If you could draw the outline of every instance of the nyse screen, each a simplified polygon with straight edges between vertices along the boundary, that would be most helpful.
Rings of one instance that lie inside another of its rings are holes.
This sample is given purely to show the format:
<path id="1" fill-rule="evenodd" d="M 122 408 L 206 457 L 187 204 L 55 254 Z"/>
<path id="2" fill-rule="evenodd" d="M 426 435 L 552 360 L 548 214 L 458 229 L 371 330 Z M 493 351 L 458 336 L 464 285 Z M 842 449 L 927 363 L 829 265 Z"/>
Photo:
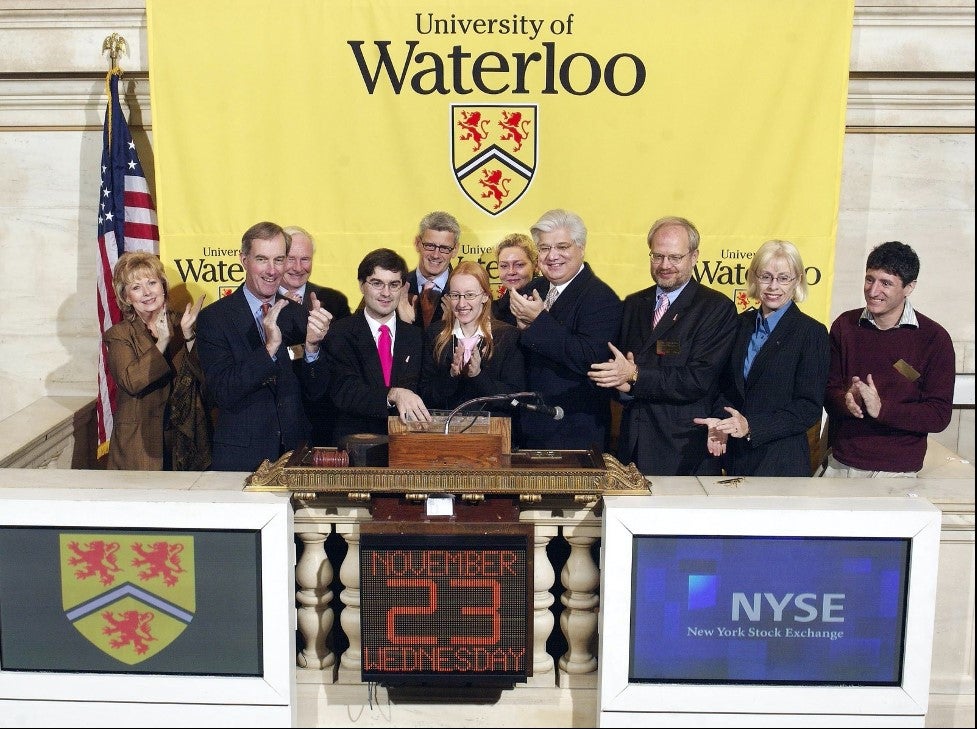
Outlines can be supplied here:
<path id="1" fill-rule="evenodd" d="M 386 524 L 368 525 L 360 537 L 361 594 L 362 680 L 393 684 L 509 684 L 525 681 L 532 669 L 531 619 L 532 578 L 531 525 L 488 525 L 490 533 L 463 524 Z M 378 527 L 385 533 L 370 533 L 369 529 Z"/>

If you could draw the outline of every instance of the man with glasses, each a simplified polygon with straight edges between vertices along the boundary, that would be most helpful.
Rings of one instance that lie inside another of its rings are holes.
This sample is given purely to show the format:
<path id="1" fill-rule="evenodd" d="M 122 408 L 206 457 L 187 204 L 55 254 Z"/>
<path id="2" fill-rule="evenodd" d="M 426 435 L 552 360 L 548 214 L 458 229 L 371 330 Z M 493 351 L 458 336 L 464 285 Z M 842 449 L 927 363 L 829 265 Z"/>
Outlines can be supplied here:
<path id="1" fill-rule="evenodd" d="M 652 225 L 647 236 L 650 274 L 656 284 L 626 297 L 620 335 L 608 345 L 611 357 L 603 361 L 594 360 L 589 377 L 601 388 L 616 389 L 623 405 L 617 457 L 624 463 L 633 462 L 645 475 L 699 475 L 719 472 L 718 462 L 707 455 L 706 429 L 694 424 L 693 419 L 711 410 L 719 389 L 719 376 L 727 364 L 736 330 L 736 309 L 730 298 L 691 279 L 698 258 L 699 232 L 691 222 L 681 217 L 663 217 Z"/>
<path id="2" fill-rule="evenodd" d="M 538 266 L 543 275 L 530 282 L 525 295 L 513 290 L 509 306 L 520 331 L 520 344 L 525 354 L 529 389 L 542 395 L 546 405 L 563 410 L 564 416 L 560 421 L 539 412 L 521 412 L 522 445 L 534 449 L 607 449 L 610 432 L 610 391 L 595 386 L 587 377 L 590 364 L 605 353 L 607 345 L 616 336 L 621 319 L 621 301 L 615 292 L 597 276 L 584 260 L 587 230 L 579 215 L 555 208 L 543 214 L 530 230 L 538 252 Z"/>
<path id="3" fill-rule="evenodd" d="M 391 249 L 383 248 L 369 252 L 359 264 L 357 274 L 364 305 L 357 312 L 334 323 L 322 345 L 330 375 L 329 398 L 336 411 L 334 439 L 337 443 L 350 434 L 387 434 L 387 416 L 395 413 L 405 421 L 430 421 L 430 414 L 417 392 L 422 368 L 423 332 L 419 327 L 409 325 L 397 316 L 398 308 L 407 280 L 407 265 L 404 258 Z"/>
<path id="4" fill-rule="evenodd" d="M 828 477 L 915 477 L 923 465 L 928 434 L 942 432 L 950 423 L 955 380 L 955 356 L 950 336 L 942 326 L 914 309 L 908 298 L 915 288 L 920 267 L 919 257 L 911 247 L 895 240 L 875 246 L 867 258 L 863 289 L 865 307 L 844 312 L 833 323 L 830 330 L 831 353 L 825 407 L 829 415 L 829 443 L 831 452 L 822 475 Z"/>
<path id="5" fill-rule="evenodd" d="M 427 328 L 433 322 L 442 321 L 444 310 L 442 298 L 451 268 L 451 260 L 457 252 L 461 232 L 459 223 L 453 215 L 442 211 L 434 211 L 424 216 L 420 222 L 414 244 L 418 257 L 417 267 L 408 274 L 408 287 L 400 304 L 398 312 L 402 320 Z"/>

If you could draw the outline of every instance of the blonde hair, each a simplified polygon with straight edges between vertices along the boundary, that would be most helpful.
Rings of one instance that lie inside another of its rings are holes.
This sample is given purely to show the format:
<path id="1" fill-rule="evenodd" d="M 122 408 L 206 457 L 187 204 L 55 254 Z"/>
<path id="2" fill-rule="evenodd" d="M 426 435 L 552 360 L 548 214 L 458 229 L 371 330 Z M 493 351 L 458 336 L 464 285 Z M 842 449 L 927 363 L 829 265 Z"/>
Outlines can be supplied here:
<path id="1" fill-rule="evenodd" d="M 445 289 L 445 297 L 450 289 L 451 281 L 458 275 L 468 275 L 473 277 L 478 281 L 482 291 L 488 298 L 483 307 L 478 319 L 478 325 L 484 334 L 482 355 L 486 360 L 492 356 L 493 348 L 493 340 L 491 328 L 491 291 L 488 273 L 478 262 L 463 259 L 452 271 L 448 279 Z M 445 349 L 452 340 L 455 321 L 454 313 L 451 306 L 445 306 L 444 310 L 443 327 L 436 337 L 434 347 L 434 354 L 435 360 L 439 360 Z"/>
<path id="2" fill-rule="evenodd" d="M 134 320 L 136 316 L 133 306 L 127 299 L 126 292 L 127 286 L 139 279 L 148 278 L 157 278 L 163 285 L 164 295 L 168 295 L 168 286 L 162 262 L 155 254 L 144 252 L 126 252 L 120 256 L 113 271 L 113 287 L 117 302 L 124 317 L 129 320 Z"/>
<path id="3" fill-rule="evenodd" d="M 799 303 L 804 301 L 807 296 L 807 284 L 803 262 L 800 254 L 796 247 L 791 242 L 782 240 L 768 240 L 758 249 L 753 258 L 747 273 L 747 295 L 753 299 L 759 299 L 759 285 L 757 280 L 758 272 L 769 264 L 775 257 L 786 261 L 796 279 L 792 300 Z"/>
<path id="4" fill-rule="evenodd" d="M 516 247 L 522 249 L 531 263 L 534 272 L 536 271 L 538 262 L 538 255 L 532 237 L 523 233 L 511 233 L 503 238 L 497 245 L 495 249 L 495 254 L 497 259 L 506 248 Z"/>

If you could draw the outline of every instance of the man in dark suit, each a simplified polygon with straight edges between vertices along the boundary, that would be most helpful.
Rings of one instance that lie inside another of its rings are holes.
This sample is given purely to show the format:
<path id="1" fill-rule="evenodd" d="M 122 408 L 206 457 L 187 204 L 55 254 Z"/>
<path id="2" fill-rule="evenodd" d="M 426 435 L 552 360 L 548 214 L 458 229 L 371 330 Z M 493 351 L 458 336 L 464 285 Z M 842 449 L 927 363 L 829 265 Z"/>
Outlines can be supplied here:
<path id="1" fill-rule="evenodd" d="M 309 281 L 315 252 L 315 240 L 309 232 L 298 226 L 286 226 L 284 229 L 291 239 L 279 294 L 303 306 L 306 311 L 311 311 L 313 298 L 310 294 L 314 293 L 321 307 L 330 313 L 334 322 L 351 314 L 347 296 L 335 289 L 318 285 Z M 332 408 L 324 406 L 322 402 L 304 399 L 303 403 L 312 427 L 310 444 L 317 446 L 334 446 Z M 301 356 L 292 360 L 298 375 L 303 365 Z"/>
<path id="2" fill-rule="evenodd" d="M 319 356 L 319 345 L 330 325 L 331 315 L 315 302 L 310 312 L 284 298 L 277 298 L 289 245 L 287 233 L 275 223 L 263 222 L 253 226 L 243 235 L 240 257 L 246 280 L 235 292 L 200 311 L 197 327 L 198 350 L 206 386 L 218 410 L 211 467 L 215 470 L 253 471 L 266 459 L 274 462 L 283 454 L 298 447 L 309 435 L 309 424 L 302 405 L 303 387 L 310 398 L 324 397 L 328 377 Z M 302 382 L 290 363 L 288 345 L 304 342 Z"/>
<path id="3" fill-rule="evenodd" d="M 443 317 L 445 303 L 442 299 L 448 277 L 451 271 L 451 260 L 458 250 L 460 235 L 460 226 L 454 215 L 441 211 L 434 211 L 424 216 L 420 222 L 414 244 L 418 257 L 417 267 L 406 276 L 409 288 L 398 309 L 398 315 L 404 322 L 416 324 L 426 329 L 432 322 L 440 322 Z"/>
<path id="4" fill-rule="evenodd" d="M 718 464 L 706 452 L 706 430 L 692 421 L 703 412 L 709 412 L 718 393 L 720 375 L 727 364 L 736 330 L 736 309 L 730 298 L 691 279 L 698 256 L 699 234 L 692 222 L 680 217 L 666 217 L 654 222 L 647 236 L 652 276 L 657 285 L 632 294 L 625 298 L 618 348 L 610 343 L 611 359 L 594 363 L 589 376 L 599 387 L 619 390 L 623 407 L 617 457 L 624 463 L 633 462 L 645 475 L 690 475 L 718 473 Z"/>
<path id="5" fill-rule="evenodd" d="M 407 277 L 407 263 L 393 250 L 382 248 L 368 253 L 359 265 L 357 275 L 363 299 L 362 310 L 333 324 L 323 344 L 327 367 L 330 374 L 329 398 L 335 409 L 335 438 L 338 443 L 347 435 L 368 433 L 387 434 L 387 416 L 395 413 L 405 421 L 430 421 L 430 415 L 417 391 L 422 367 L 423 335 L 422 328 L 405 323 L 396 315 Z M 382 352 L 384 348 L 390 355 L 386 371 Z"/>
<path id="6" fill-rule="evenodd" d="M 617 335 L 622 313 L 621 301 L 613 290 L 596 276 L 584 259 L 587 231 L 581 218 L 574 213 L 557 209 L 546 212 L 530 230 L 538 252 L 538 264 L 543 276 L 533 280 L 524 293 L 511 292 L 510 307 L 521 333 L 520 342 L 527 360 L 527 380 L 529 389 L 542 395 L 546 405 L 563 409 L 564 417 L 560 420 L 535 412 L 523 412 L 521 422 L 524 446 L 531 449 L 587 449 L 594 447 L 602 451 L 607 447 L 610 428 L 610 392 L 597 386 L 588 379 L 589 366 L 606 351 L 607 344 Z"/>

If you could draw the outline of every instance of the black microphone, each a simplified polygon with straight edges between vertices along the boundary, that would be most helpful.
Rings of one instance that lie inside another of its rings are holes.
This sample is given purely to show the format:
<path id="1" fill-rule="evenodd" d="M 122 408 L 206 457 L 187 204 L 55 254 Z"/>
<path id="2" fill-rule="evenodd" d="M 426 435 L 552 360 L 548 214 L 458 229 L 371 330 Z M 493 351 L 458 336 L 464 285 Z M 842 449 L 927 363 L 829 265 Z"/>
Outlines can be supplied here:
<path id="1" fill-rule="evenodd" d="M 557 421 L 563 419 L 564 415 L 563 407 L 557 406 L 550 407 L 541 401 L 538 403 L 529 403 L 516 400 L 512 400 L 510 404 L 514 407 L 520 407 L 532 412 L 536 412 L 542 415 L 552 418 Z"/>

